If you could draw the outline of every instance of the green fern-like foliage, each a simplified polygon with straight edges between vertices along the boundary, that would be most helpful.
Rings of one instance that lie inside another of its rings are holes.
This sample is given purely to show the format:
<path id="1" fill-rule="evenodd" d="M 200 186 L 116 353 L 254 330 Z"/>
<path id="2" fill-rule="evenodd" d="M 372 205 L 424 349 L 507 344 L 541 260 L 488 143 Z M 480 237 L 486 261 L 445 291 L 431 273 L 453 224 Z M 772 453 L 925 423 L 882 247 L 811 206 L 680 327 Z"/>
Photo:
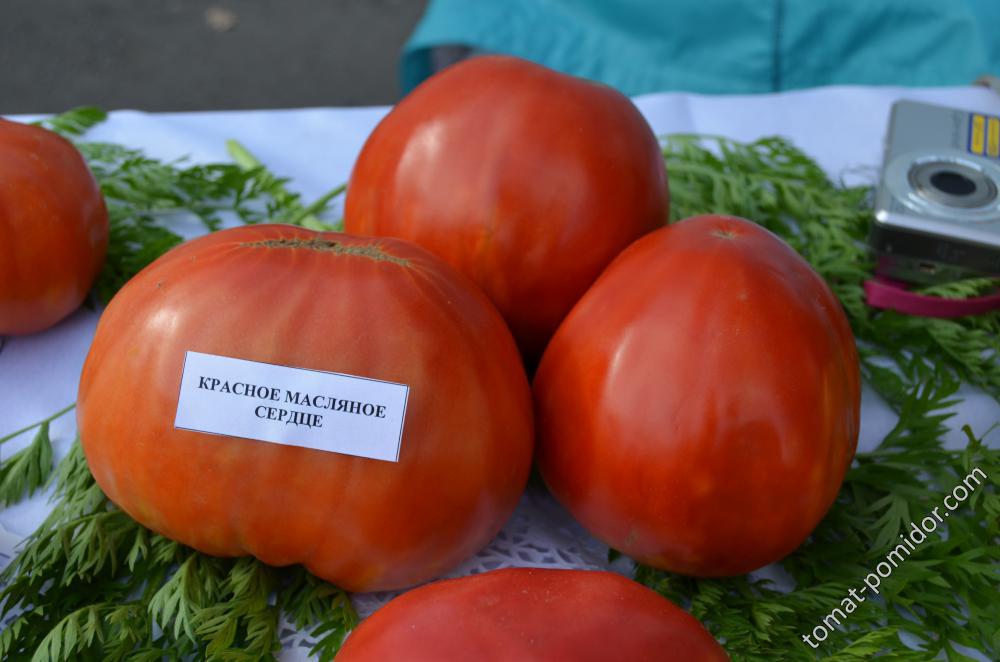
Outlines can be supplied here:
<path id="1" fill-rule="evenodd" d="M 681 135 L 668 137 L 663 148 L 670 176 L 674 220 L 703 213 L 733 214 L 757 221 L 786 240 L 814 266 L 839 297 L 857 335 L 865 379 L 899 414 L 898 423 L 874 452 L 859 454 L 834 507 L 805 544 L 780 564 L 792 590 L 752 576 L 700 581 L 638 565 L 635 578 L 688 609 L 720 639 L 734 660 L 928 660 L 940 655 L 964 661 L 963 646 L 1000 660 L 999 494 L 1000 454 L 981 442 L 987 432 L 967 430 L 968 446 L 956 452 L 942 447 L 959 383 L 965 380 L 1000 398 L 1000 314 L 937 321 L 867 308 L 862 287 L 873 266 L 865 241 L 871 214 L 868 188 L 835 185 L 811 159 L 783 139 L 770 138 L 746 144 L 716 137 Z M 319 659 L 331 660 L 357 619 L 346 593 L 297 567 L 277 569 L 248 558 L 227 560 L 208 557 L 147 530 L 112 505 L 94 482 L 77 442 L 56 468 L 52 512 L 0 578 L 0 660 L 273 660 L 281 617 L 314 636 Z M 307 205 L 240 145 L 229 144 L 234 163 L 202 165 L 160 162 L 128 147 L 78 141 L 107 198 L 112 224 L 110 253 L 96 290 L 104 301 L 142 267 L 182 240 L 171 224 L 180 215 L 195 215 L 209 231 L 219 228 L 225 215 L 250 223 L 270 219 L 323 230 L 337 226 L 322 217 L 343 186 Z M 975 467 L 989 477 L 948 521 L 945 535 L 932 536 L 885 580 L 880 597 L 864 602 L 816 649 L 802 641 L 889 551 L 908 522 L 923 516 Z M 41 422 L 30 445 L 0 462 L 0 502 L 15 503 L 47 483 L 54 469 L 47 424 L 67 409 Z M 47 120 L 46 125 L 75 139 L 105 117 L 98 109 L 82 109 Z M 927 293 L 958 298 L 980 295 L 997 287 L 997 279 L 979 279 L 928 288 Z M 27 431 L 22 430 L 0 439 L 0 445 Z"/>

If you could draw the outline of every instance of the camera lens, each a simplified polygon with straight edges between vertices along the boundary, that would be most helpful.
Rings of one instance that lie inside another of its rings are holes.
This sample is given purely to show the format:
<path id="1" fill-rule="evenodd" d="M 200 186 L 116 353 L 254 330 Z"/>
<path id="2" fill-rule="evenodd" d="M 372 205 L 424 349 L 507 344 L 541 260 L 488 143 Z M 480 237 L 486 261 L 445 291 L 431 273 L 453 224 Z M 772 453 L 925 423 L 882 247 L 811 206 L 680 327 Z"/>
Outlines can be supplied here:
<path id="1" fill-rule="evenodd" d="M 908 176 L 910 186 L 918 195 L 931 202 L 947 207 L 966 209 L 972 209 L 988 205 L 996 201 L 998 190 L 994 180 L 976 164 L 962 159 L 953 160 L 934 160 L 915 163 L 910 169 Z"/>
<path id="2" fill-rule="evenodd" d="M 972 180 L 958 172 L 952 171 L 943 171 L 934 173 L 930 176 L 929 180 L 932 186 L 941 191 L 947 194 L 957 196 L 965 196 L 970 195 L 976 191 L 976 183 Z"/>

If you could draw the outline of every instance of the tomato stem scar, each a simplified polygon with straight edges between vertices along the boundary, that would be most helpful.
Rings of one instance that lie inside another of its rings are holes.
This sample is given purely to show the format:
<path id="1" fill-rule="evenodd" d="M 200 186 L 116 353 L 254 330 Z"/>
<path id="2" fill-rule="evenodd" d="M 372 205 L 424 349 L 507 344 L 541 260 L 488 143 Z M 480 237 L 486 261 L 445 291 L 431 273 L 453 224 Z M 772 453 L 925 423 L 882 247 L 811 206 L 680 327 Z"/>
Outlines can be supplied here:
<path id="1" fill-rule="evenodd" d="M 251 242 L 243 242 L 243 246 L 250 247 L 306 249 L 324 252 L 332 252 L 339 255 L 351 255 L 365 257 L 372 259 L 392 262 L 403 265 L 408 265 L 410 261 L 387 253 L 374 245 L 345 245 L 334 241 L 317 238 L 304 239 L 296 238 L 281 238 Z"/>

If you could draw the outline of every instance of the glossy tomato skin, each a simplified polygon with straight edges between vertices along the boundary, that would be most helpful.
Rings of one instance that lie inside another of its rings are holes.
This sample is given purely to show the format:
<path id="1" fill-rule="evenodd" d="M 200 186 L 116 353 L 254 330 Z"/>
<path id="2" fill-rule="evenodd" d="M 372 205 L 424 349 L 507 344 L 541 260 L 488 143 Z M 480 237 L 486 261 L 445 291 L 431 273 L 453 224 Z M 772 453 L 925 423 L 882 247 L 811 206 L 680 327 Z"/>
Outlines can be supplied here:
<path id="1" fill-rule="evenodd" d="M 84 451 L 97 483 L 114 502 L 149 528 L 209 554 L 227 556 L 250 554 L 272 565 L 302 563 L 315 574 L 353 591 L 400 588 L 438 576 L 486 544 L 511 514 L 526 484 L 532 454 L 533 432 L 530 390 L 513 340 L 492 304 L 466 279 L 421 247 L 393 239 L 364 239 L 273 224 L 225 230 L 186 243 L 151 264 L 117 294 L 103 314 L 82 373 L 77 417 Z M 187 350 L 293 367 L 328 371 L 406 384 L 410 386 L 399 463 L 173 428 L 184 359 Z"/>
<path id="2" fill-rule="evenodd" d="M 50 327 L 79 307 L 96 278 L 104 258 L 108 241 L 108 217 L 103 198 L 93 177 L 80 154 L 67 140 L 43 128 L 0 119 L 0 336 L 34 333 Z"/>
<path id="3" fill-rule="evenodd" d="M 612 659 L 634 662 L 720 662 L 728 660 L 726 653 L 697 620 L 652 590 L 614 573 L 578 570 L 512 568 L 433 583 L 402 594 L 375 613 L 351 633 L 337 658 L 337 662 L 380 662 L 391 659 L 412 662 L 508 662 L 605 662 Z"/>
<path id="4" fill-rule="evenodd" d="M 785 243 L 759 226 L 741 219 L 710 216 L 685 220 L 640 239 L 613 262 L 565 320 L 545 353 L 534 383 L 540 469 L 551 490 L 585 527 L 610 545 L 647 564 L 691 576 L 724 576 L 745 573 L 785 557 L 807 537 L 832 504 L 855 452 L 859 428 L 860 380 L 855 343 L 842 307 L 822 279 Z"/>
<path id="5" fill-rule="evenodd" d="M 669 198 L 664 164 L 655 135 L 630 100 L 608 87 L 559 73 L 529 62 L 507 56 L 482 56 L 460 63 L 427 80 L 399 103 L 380 123 L 363 147 L 352 174 L 346 198 L 345 225 L 348 232 L 406 238 L 427 247 L 474 280 L 495 303 L 510 326 L 529 364 L 535 364 L 555 328 L 606 265 L 633 240 L 663 225 L 667 219 Z"/>

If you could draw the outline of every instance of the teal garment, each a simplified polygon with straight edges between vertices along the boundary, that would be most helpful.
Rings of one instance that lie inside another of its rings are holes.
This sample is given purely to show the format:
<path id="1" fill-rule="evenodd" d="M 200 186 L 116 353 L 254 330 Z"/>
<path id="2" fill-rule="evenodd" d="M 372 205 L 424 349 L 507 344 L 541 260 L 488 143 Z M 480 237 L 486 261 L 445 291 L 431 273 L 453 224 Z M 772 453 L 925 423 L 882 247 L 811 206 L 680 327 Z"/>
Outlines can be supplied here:
<path id="1" fill-rule="evenodd" d="M 757 93 L 834 84 L 925 86 L 968 84 L 984 74 L 1000 75 L 1000 0 L 432 0 L 404 50 L 401 66 L 402 83 L 406 92 L 433 72 L 431 50 L 437 46 L 464 45 L 474 50 L 517 55 L 575 75 L 605 82 L 630 95 L 660 91 L 682 91 L 706 93 Z"/>

